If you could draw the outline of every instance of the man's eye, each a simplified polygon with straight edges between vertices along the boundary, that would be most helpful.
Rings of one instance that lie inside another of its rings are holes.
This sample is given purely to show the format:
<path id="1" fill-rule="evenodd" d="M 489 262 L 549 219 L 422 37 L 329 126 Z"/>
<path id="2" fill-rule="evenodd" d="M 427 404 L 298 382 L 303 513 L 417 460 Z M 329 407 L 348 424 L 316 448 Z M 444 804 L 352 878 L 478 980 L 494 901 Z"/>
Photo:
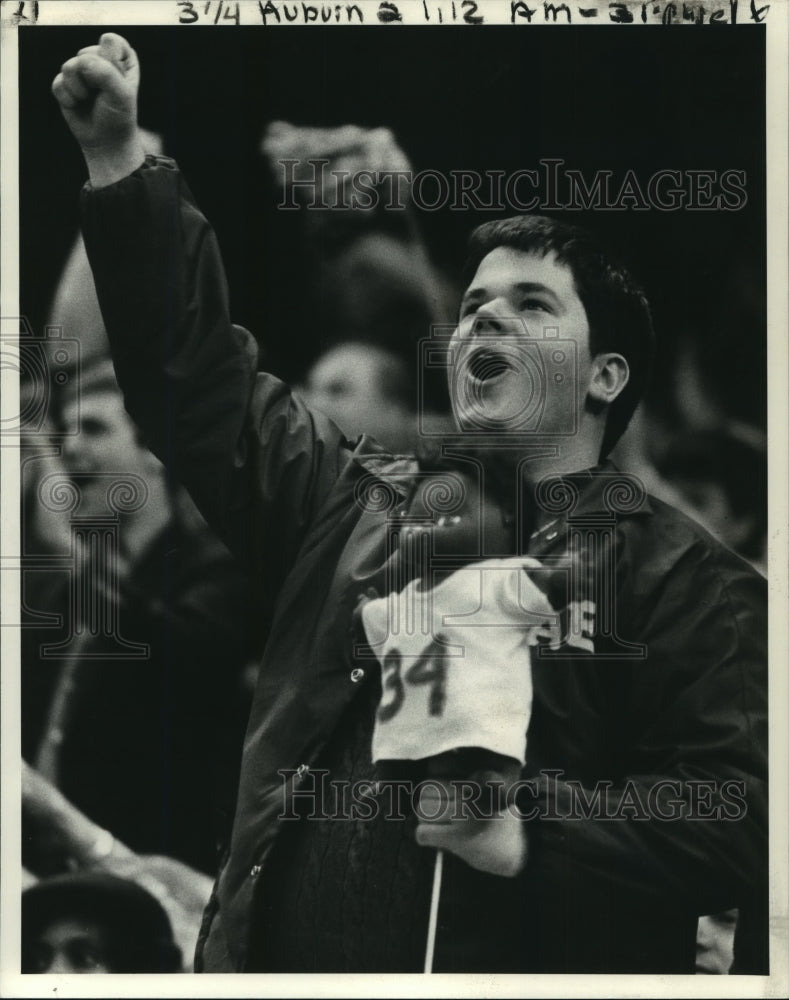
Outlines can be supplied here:
<path id="1" fill-rule="evenodd" d="M 550 308 L 545 301 L 537 298 L 526 298 L 521 305 L 521 311 L 542 311 L 549 312 Z"/>
<path id="2" fill-rule="evenodd" d="M 82 942 L 74 942 L 71 947 L 69 956 L 74 968 L 86 970 L 91 970 L 99 967 L 102 960 L 97 950 L 92 945 Z"/>

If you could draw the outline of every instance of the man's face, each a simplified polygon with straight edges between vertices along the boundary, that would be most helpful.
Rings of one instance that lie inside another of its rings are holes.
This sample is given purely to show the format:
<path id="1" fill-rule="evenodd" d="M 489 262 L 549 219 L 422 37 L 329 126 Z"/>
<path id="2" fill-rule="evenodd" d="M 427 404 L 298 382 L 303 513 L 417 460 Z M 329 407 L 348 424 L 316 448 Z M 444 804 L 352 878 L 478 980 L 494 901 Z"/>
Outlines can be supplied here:
<path id="1" fill-rule="evenodd" d="M 87 394 L 80 400 L 79 409 L 73 404 L 66 408 L 64 415 L 65 426 L 79 426 L 79 434 L 67 440 L 64 458 L 70 472 L 77 473 L 84 477 L 103 473 L 144 472 L 150 461 L 146 450 L 138 443 L 134 426 L 126 413 L 119 392 L 101 391 Z"/>
<path id="2" fill-rule="evenodd" d="M 54 921 L 43 930 L 29 948 L 25 963 L 29 972 L 57 974 L 85 974 L 108 973 L 113 971 L 110 959 L 107 934 L 97 921 L 87 918 L 68 917 L 64 916 Z"/>
<path id="3" fill-rule="evenodd" d="M 578 296 L 570 269 L 556 261 L 554 253 L 544 257 L 500 246 L 483 258 L 461 302 L 459 325 L 453 335 L 449 390 L 455 417 L 460 429 L 507 433 L 572 436 L 577 430 L 590 377 L 589 326 L 584 308 Z"/>
<path id="4" fill-rule="evenodd" d="M 331 349 L 319 358 L 308 373 L 305 387 L 300 392 L 309 405 L 330 417 L 351 440 L 364 432 L 373 435 L 378 441 L 394 450 L 402 450 L 403 440 L 413 433 L 414 418 L 387 391 L 387 382 L 391 379 L 402 379 L 398 360 L 383 349 L 368 344 L 346 343 Z"/>

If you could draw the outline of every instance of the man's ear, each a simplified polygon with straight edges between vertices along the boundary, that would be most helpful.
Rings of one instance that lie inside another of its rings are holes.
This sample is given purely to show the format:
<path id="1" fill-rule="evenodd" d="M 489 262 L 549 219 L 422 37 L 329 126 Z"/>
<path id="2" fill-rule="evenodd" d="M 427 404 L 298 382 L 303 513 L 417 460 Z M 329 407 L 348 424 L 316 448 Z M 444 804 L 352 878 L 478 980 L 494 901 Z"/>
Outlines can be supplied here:
<path id="1" fill-rule="evenodd" d="M 620 394 L 629 380 L 630 374 L 628 363 L 622 355 L 615 353 L 599 353 L 592 360 L 592 368 L 588 391 L 588 397 L 602 406 L 610 405 Z"/>

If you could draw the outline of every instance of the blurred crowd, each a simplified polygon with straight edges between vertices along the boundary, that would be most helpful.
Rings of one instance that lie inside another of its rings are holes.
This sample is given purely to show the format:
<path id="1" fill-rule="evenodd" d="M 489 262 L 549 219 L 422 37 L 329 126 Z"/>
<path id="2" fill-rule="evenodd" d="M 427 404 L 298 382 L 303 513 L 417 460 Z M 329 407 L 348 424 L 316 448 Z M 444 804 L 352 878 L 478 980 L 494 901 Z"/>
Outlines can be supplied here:
<path id="1" fill-rule="evenodd" d="M 79 363 L 52 392 L 43 422 L 22 437 L 23 541 L 22 719 L 23 771 L 23 964 L 28 972 L 170 972 L 189 969 L 200 916 L 232 816 L 240 755 L 257 658 L 266 636 L 266 608 L 252 607 L 246 575 L 207 527 L 195 507 L 138 439 L 115 383 L 85 249 L 78 238 L 54 296 L 50 323 L 79 344 Z M 435 324 L 451 324 L 457 278 L 434 267 L 413 216 L 408 210 L 394 219 L 360 211 L 339 221 L 333 213 L 305 213 L 312 296 L 321 303 L 321 351 L 304 358 L 298 390 L 312 406 L 331 416 L 351 439 L 367 432 L 397 454 L 418 450 L 421 432 L 451 429 L 446 393 L 436 373 L 419 372 L 419 343 Z M 656 406 L 647 399 L 613 458 L 640 477 L 652 493 L 680 508 L 764 573 L 766 564 L 767 510 L 766 438 L 762 428 L 732 421 L 719 403 L 699 346 L 691 342 L 676 356 L 674 377 Z M 260 151 L 272 170 L 278 158 L 328 157 L 337 170 L 408 166 L 406 158 L 387 129 L 310 129 L 279 122 L 269 126 Z M 726 971 L 714 936 L 699 940 L 699 971 Z M 36 371 L 23 372 L 23 394 L 35 405 Z"/>

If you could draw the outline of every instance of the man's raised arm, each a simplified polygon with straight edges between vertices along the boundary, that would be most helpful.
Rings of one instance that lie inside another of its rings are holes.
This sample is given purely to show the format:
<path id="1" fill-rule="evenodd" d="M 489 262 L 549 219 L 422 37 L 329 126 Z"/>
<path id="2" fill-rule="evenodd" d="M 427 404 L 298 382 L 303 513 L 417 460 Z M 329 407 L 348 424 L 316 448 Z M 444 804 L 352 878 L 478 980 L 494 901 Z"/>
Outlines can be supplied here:
<path id="1" fill-rule="evenodd" d="M 91 180 L 82 193 L 83 232 L 117 376 L 128 409 L 151 449 L 190 490 L 206 518 L 235 551 L 250 559 L 265 557 L 287 567 L 311 518 L 334 483 L 346 454 L 337 429 L 306 411 L 276 378 L 257 374 L 257 346 L 253 336 L 230 322 L 225 275 L 215 234 L 197 206 L 173 160 L 145 155 L 137 121 L 138 59 L 131 46 L 117 34 L 103 34 L 98 45 L 85 48 L 63 65 L 51 88 L 83 152 Z"/>

